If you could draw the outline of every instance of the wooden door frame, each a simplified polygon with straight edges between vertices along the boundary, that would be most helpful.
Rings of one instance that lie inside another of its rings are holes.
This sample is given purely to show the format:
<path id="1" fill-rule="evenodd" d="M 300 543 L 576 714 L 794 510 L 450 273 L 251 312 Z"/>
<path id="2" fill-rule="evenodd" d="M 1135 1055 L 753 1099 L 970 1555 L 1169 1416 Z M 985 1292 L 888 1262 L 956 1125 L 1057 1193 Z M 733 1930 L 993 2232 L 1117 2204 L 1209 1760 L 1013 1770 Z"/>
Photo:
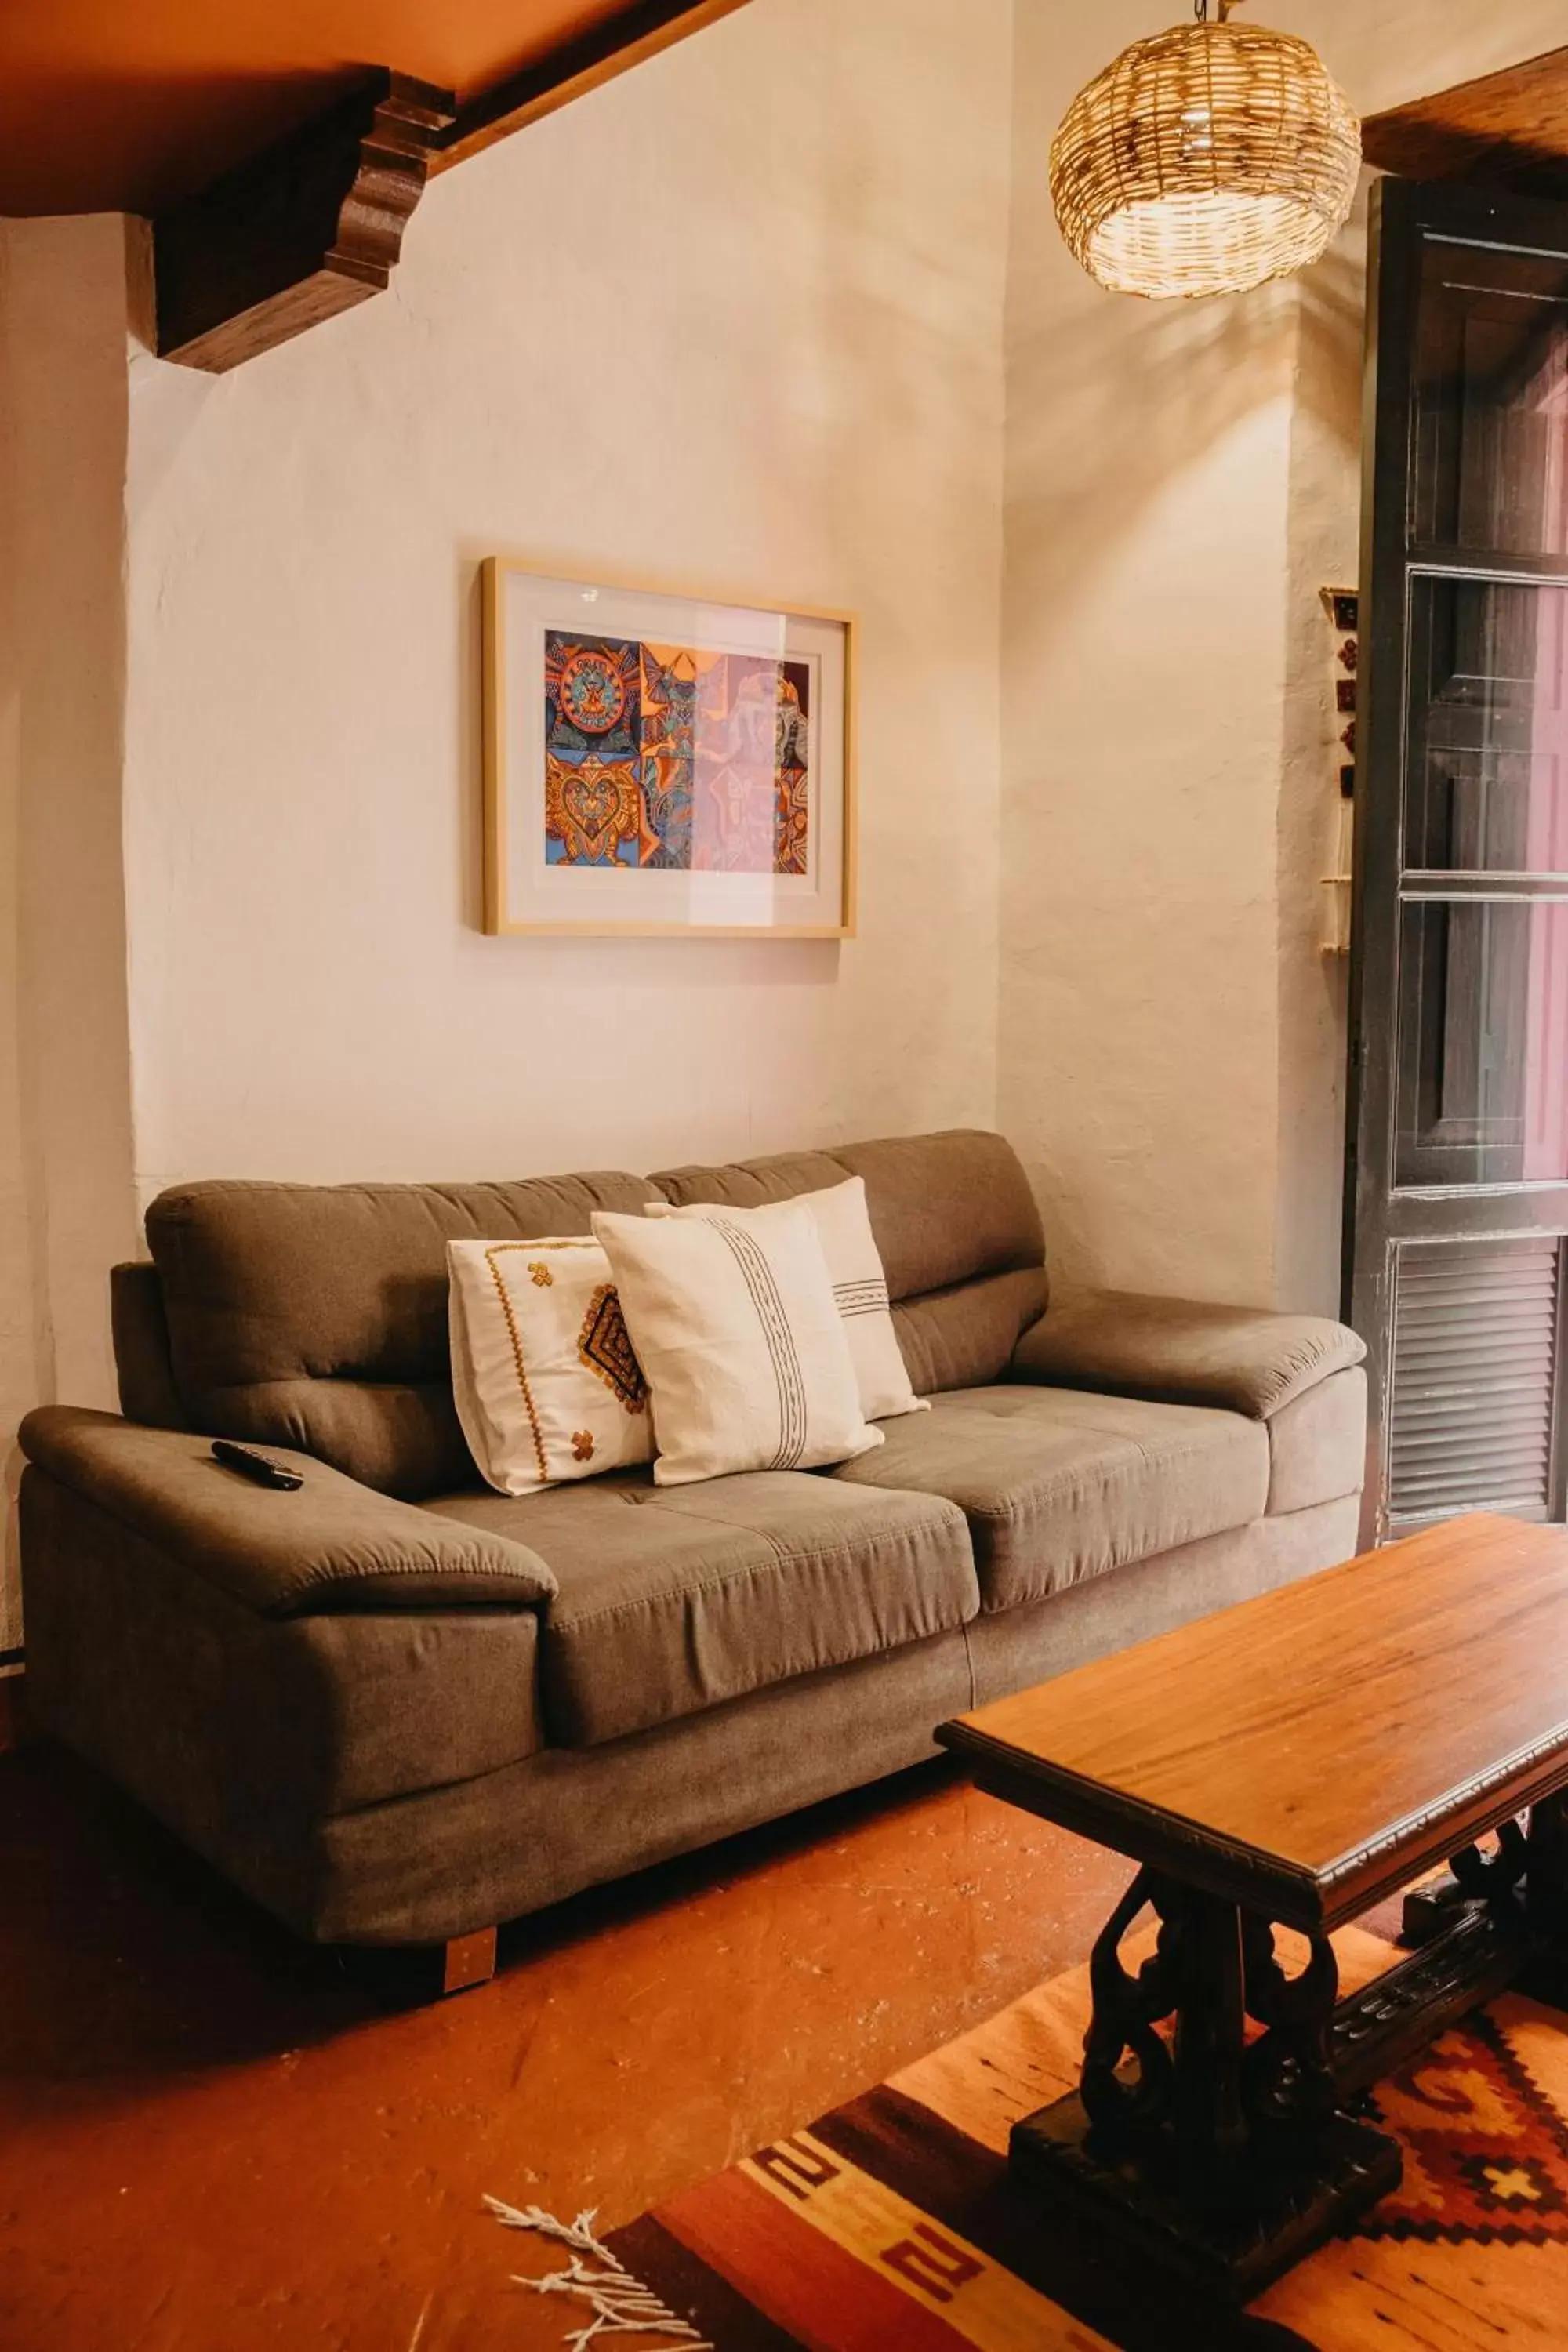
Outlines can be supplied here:
<path id="1" fill-rule="evenodd" d="M 1497 578 L 1495 568 L 1455 561 L 1458 551 L 1413 545 L 1411 531 L 1416 326 L 1423 244 L 1430 234 L 1488 247 L 1568 254 L 1568 206 L 1467 186 L 1384 179 L 1371 190 L 1365 351 L 1358 723 L 1350 976 L 1342 1312 L 1368 1346 L 1369 1414 L 1363 1540 L 1368 1546 L 1386 1535 L 1389 1454 L 1388 1384 L 1394 1336 L 1392 1286 L 1396 1247 L 1423 1240 L 1495 1240 L 1568 1233 L 1568 1185 L 1396 1187 L 1397 1036 L 1401 892 L 1410 695 L 1406 669 L 1413 576 Z M 1560 1384 L 1550 1475 L 1553 1514 L 1561 1517 L 1568 1502 L 1567 1380 Z M 1511 576 L 1568 586 L 1568 558 L 1517 558 Z M 1568 1280 L 1559 1285 L 1559 1364 L 1568 1348 Z M 1381 1183 L 1363 1182 L 1363 1170 L 1380 1168 Z M 1439 896 L 1467 896 L 1463 880 Z"/>

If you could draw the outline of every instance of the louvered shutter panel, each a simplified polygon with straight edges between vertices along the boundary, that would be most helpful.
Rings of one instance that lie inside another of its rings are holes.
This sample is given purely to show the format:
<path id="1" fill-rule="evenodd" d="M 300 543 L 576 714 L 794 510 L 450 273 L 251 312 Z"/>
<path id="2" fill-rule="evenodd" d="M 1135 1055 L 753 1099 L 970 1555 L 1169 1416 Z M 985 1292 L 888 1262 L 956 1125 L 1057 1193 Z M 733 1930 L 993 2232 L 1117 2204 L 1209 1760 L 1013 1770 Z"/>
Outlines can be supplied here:
<path id="1" fill-rule="evenodd" d="M 1480 1508 L 1544 1520 L 1551 1511 L 1562 1240 L 1535 1236 L 1495 1243 L 1406 1244 L 1396 1252 L 1391 1395 L 1389 1508 L 1394 1527 Z"/>

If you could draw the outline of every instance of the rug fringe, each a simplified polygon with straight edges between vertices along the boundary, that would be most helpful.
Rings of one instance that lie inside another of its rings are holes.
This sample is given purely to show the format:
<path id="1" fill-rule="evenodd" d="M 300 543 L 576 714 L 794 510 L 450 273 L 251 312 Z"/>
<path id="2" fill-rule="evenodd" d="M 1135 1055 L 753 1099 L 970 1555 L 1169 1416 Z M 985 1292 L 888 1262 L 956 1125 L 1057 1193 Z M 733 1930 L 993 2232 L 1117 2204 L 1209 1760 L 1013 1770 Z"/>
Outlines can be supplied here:
<path id="1" fill-rule="evenodd" d="M 692 2352 L 715 2352 L 715 2347 L 627 2271 L 595 2234 L 597 2209 L 584 2210 L 569 2225 L 534 2206 L 519 2210 L 488 2195 L 484 2203 L 503 2227 L 529 2231 L 571 2248 L 574 2258 L 566 2269 L 540 2279 L 517 2278 L 516 2283 L 542 2294 L 568 2294 L 585 2302 L 592 2315 L 589 2326 L 564 2338 L 572 2352 L 585 2352 L 603 2336 L 668 2336 Z M 584 2255 L 603 2265 L 597 2272 L 587 2267 Z"/>

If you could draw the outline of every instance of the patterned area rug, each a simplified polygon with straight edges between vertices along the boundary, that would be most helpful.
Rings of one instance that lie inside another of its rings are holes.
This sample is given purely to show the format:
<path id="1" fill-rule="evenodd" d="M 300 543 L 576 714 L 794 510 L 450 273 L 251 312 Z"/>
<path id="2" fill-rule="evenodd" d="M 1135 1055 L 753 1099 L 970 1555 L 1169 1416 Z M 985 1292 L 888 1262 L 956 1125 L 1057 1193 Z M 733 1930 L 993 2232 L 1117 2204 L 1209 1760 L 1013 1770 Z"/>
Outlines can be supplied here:
<path id="1" fill-rule="evenodd" d="M 609 2337 L 727 2352 L 1228 2352 L 1228 2347 L 1308 2347 L 1310 2352 L 1470 2352 L 1568 2346 L 1568 2017 L 1512 1993 L 1471 2017 L 1373 2093 L 1373 2116 L 1405 2148 L 1404 2185 L 1347 2237 L 1322 2248 L 1232 2325 L 1163 2304 L 1152 2312 L 1139 2284 L 1092 2263 L 1006 2178 L 1005 2153 L 1012 2122 L 1074 2088 L 1089 2004 L 1086 1969 L 1056 1980 L 890 2081 L 598 2242 L 589 2214 L 572 2226 L 494 2203 L 500 2220 L 562 2242 L 566 2267 L 529 2285 L 570 2300 L 567 2344 L 582 2352 Z M 1356 1990 L 1397 1958 L 1387 1945 L 1354 1928 L 1336 1937 L 1344 1990 Z"/>

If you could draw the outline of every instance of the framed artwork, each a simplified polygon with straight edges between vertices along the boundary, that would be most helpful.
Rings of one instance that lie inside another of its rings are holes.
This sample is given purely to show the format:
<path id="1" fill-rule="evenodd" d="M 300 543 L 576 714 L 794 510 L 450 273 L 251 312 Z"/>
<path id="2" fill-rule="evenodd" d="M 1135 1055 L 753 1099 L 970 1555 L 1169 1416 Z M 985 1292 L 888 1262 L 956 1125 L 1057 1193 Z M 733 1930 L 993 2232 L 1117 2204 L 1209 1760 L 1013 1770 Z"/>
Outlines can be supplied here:
<path id="1" fill-rule="evenodd" d="M 497 557 L 483 565 L 486 811 L 485 931 L 834 939 L 851 935 L 854 922 L 853 620 L 845 614 L 757 606 L 610 583 L 554 578 Z"/>

